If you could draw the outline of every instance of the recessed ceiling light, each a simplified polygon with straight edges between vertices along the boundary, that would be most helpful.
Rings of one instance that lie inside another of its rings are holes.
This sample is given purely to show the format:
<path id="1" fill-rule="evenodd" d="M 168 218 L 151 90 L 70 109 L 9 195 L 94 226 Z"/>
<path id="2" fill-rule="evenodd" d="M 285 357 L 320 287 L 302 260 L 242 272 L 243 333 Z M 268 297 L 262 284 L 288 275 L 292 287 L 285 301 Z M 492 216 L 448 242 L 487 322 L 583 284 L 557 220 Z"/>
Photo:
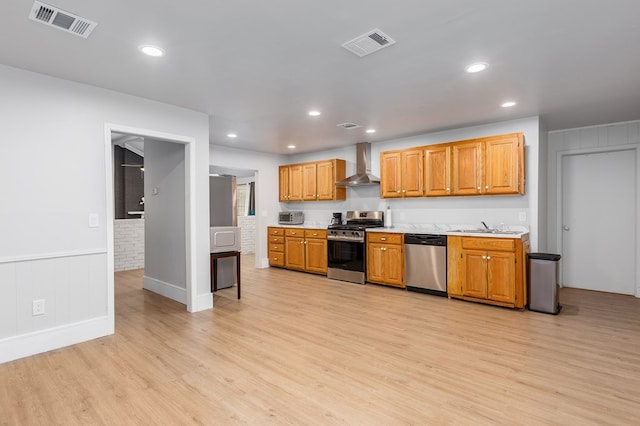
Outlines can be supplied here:
<path id="1" fill-rule="evenodd" d="M 488 67 L 488 64 L 483 62 L 477 62 L 479 63 L 475 63 L 468 65 L 465 69 L 465 71 L 469 73 L 475 73 L 483 71 Z"/>
<path id="2" fill-rule="evenodd" d="M 139 50 L 143 53 L 149 56 L 158 57 L 164 56 L 164 50 L 156 46 L 148 45 L 144 45 L 139 47 Z"/>
<path id="3" fill-rule="evenodd" d="M 517 103 L 513 101 L 508 101 L 501 104 L 501 107 L 506 108 L 515 106 Z"/>
<path id="4" fill-rule="evenodd" d="M 228 133 L 227 136 L 229 138 L 237 138 L 237 134 L 233 133 Z"/>
<path id="5" fill-rule="evenodd" d="M 288 145 L 287 148 L 290 149 L 295 149 L 296 147 L 296 145 Z"/>
<path id="6" fill-rule="evenodd" d="M 374 129 L 367 129 L 365 132 L 369 134 L 375 133 L 377 131 Z"/>
<path id="7" fill-rule="evenodd" d="M 308 113 L 308 115 L 313 116 L 317 116 L 321 115 L 321 112 L 316 110 L 310 110 Z"/>

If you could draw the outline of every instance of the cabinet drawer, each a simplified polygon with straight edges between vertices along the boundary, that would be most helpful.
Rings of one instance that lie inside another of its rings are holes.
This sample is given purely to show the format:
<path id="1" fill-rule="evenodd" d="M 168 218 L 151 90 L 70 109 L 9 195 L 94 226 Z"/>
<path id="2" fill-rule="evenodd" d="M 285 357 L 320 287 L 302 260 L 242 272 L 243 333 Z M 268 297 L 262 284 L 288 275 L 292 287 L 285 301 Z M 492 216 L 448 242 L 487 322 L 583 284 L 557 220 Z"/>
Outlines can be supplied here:
<path id="1" fill-rule="evenodd" d="M 462 248 L 465 249 L 490 250 L 507 251 L 515 251 L 515 239 L 504 239 L 488 237 L 487 238 L 479 237 L 462 237 Z"/>
<path id="2" fill-rule="evenodd" d="M 279 252 L 274 252 L 270 251 L 269 254 L 269 261 L 270 265 L 284 267 L 285 263 L 284 254 Z"/>
<path id="3" fill-rule="evenodd" d="M 402 234 L 394 233 L 382 233 L 375 232 L 366 234 L 368 242 L 378 243 L 395 244 L 402 244 Z"/>
<path id="4" fill-rule="evenodd" d="M 285 237 L 283 236 L 272 236 L 270 235 L 268 239 L 269 243 L 284 244 L 285 240 Z"/>
<path id="5" fill-rule="evenodd" d="M 269 227 L 268 230 L 268 235 L 271 236 L 284 236 L 284 229 L 282 228 L 275 228 Z"/>
<path id="6" fill-rule="evenodd" d="M 292 229 L 286 229 L 285 232 L 285 236 L 300 237 L 304 237 L 304 233 L 305 231 L 304 229 L 294 228 Z"/>
<path id="7" fill-rule="evenodd" d="M 269 243 L 269 252 L 284 252 L 284 244 L 281 244 Z"/>
<path id="8" fill-rule="evenodd" d="M 305 237 L 308 238 L 319 238 L 326 239 L 327 235 L 327 231 L 326 230 L 314 229 L 307 229 L 309 230 L 305 230 Z"/>

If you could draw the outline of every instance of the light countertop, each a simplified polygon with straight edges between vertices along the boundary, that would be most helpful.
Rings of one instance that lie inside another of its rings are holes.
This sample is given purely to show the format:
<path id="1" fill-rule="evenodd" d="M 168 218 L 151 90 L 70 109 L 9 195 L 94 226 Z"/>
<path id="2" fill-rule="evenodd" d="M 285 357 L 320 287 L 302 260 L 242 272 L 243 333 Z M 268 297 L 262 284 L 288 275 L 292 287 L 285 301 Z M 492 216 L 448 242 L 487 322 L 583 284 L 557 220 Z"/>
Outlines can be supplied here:
<path id="1" fill-rule="evenodd" d="M 493 233 L 481 232 L 477 232 L 477 228 L 474 228 L 468 225 L 449 225 L 427 224 L 399 224 L 389 228 L 384 227 L 376 228 L 367 228 L 367 232 L 401 233 L 406 234 L 410 233 L 458 236 L 467 236 L 497 238 L 516 238 L 521 239 L 530 233 L 524 226 L 510 226 L 505 229 L 509 232 L 497 232 Z M 329 222 L 316 221 L 306 221 L 305 223 L 296 225 L 277 224 L 267 225 L 272 227 L 289 228 L 316 229 L 327 229 Z M 451 231 L 456 229 L 456 233 Z"/>

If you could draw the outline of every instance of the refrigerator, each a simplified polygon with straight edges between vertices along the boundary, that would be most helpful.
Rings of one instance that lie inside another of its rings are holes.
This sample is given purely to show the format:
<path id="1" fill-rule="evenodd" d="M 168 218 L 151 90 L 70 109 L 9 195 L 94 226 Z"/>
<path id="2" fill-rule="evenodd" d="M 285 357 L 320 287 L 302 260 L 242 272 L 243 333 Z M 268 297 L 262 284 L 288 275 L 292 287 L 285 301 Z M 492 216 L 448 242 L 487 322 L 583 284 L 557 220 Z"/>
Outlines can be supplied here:
<path id="1" fill-rule="evenodd" d="M 230 251 L 241 251 L 241 238 L 240 229 L 237 225 L 237 189 L 235 176 L 226 175 L 214 176 L 209 177 L 210 189 L 210 253 Z M 221 289 L 230 287 L 237 283 L 235 257 L 218 259 L 218 267 L 217 288 Z"/>

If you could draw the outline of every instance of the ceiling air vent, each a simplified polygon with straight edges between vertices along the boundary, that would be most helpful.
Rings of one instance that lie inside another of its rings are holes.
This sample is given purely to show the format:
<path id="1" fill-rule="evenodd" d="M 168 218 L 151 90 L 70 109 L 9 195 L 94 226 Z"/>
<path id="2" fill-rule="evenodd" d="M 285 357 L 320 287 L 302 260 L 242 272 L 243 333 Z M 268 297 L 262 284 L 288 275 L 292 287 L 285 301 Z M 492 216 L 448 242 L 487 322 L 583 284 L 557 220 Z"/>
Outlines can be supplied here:
<path id="1" fill-rule="evenodd" d="M 362 57 L 389 46 L 395 44 L 395 41 L 378 29 L 374 29 L 343 44 L 342 46 L 358 56 Z"/>
<path id="2" fill-rule="evenodd" d="M 347 123 L 342 123 L 337 125 L 337 127 L 341 127 L 345 129 L 351 129 L 360 127 L 362 126 L 354 123 L 346 122 Z"/>
<path id="3" fill-rule="evenodd" d="M 29 18 L 31 19 L 82 37 L 87 38 L 98 24 L 86 19 L 62 10 L 56 7 L 37 1 L 35 1 L 30 13 Z"/>

